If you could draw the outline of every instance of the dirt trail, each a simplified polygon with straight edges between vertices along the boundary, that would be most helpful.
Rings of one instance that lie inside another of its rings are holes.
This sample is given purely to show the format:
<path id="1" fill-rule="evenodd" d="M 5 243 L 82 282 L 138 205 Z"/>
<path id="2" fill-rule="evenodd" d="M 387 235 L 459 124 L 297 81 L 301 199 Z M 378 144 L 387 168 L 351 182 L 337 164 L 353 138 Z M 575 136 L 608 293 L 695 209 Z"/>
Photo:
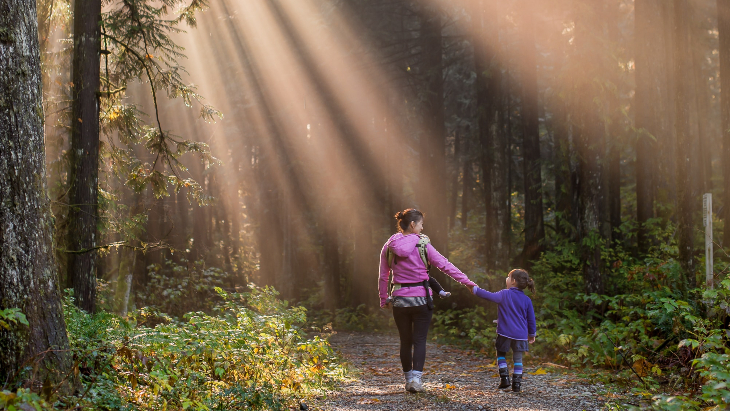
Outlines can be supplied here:
<path id="1" fill-rule="evenodd" d="M 502 410 L 516 411 L 539 410 L 601 410 L 607 399 L 601 395 L 603 388 L 600 384 L 591 385 L 570 374 L 544 372 L 540 364 L 532 364 L 529 355 L 525 359 L 525 374 L 523 380 L 523 392 L 518 394 L 496 390 L 498 379 L 493 360 L 449 345 L 428 344 L 424 380 L 427 393 L 411 394 L 404 391 L 404 383 L 398 355 L 399 344 L 397 335 L 381 335 L 362 333 L 337 333 L 330 338 L 331 345 L 340 352 L 356 372 L 354 379 L 345 383 L 341 391 L 335 391 L 313 404 L 310 409 L 347 411 L 362 410 Z"/>

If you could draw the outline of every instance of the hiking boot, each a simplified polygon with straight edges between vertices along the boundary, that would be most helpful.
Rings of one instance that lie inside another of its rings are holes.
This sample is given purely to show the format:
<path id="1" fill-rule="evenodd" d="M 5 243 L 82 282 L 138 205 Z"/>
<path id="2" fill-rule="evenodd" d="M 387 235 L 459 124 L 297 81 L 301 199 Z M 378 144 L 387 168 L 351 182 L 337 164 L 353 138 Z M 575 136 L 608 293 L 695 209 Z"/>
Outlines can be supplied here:
<path id="1" fill-rule="evenodd" d="M 500 384 L 497 389 L 507 389 L 511 387 L 511 383 L 508 370 L 505 366 L 505 368 L 499 368 Z"/>
<path id="2" fill-rule="evenodd" d="M 418 377 L 414 377 L 410 384 L 411 384 L 409 389 L 408 387 L 408 391 L 415 393 L 423 392 L 425 391 L 422 380 L 420 376 L 416 376 Z"/>
<path id="3" fill-rule="evenodd" d="M 513 374 L 512 379 L 512 391 L 515 392 L 521 392 L 521 386 L 522 374 Z"/>

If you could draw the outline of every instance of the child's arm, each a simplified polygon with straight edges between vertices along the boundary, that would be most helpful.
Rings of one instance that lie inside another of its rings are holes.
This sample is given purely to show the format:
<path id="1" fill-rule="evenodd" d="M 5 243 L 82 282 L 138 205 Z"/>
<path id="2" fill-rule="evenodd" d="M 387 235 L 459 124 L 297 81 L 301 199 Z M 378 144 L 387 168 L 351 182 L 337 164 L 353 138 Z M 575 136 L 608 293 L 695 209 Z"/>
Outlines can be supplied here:
<path id="1" fill-rule="evenodd" d="M 532 344 L 535 340 L 536 334 L 536 323 L 534 311 L 531 299 L 529 301 L 529 305 L 527 311 L 528 335 L 528 342 Z"/>
<path id="2" fill-rule="evenodd" d="M 483 298 L 498 304 L 502 302 L 502 293 L 506 290 L 501 290 L 495 293 L 493 293 L 475 286 L 472 290 L 473 293 L 479 297 Z"/>

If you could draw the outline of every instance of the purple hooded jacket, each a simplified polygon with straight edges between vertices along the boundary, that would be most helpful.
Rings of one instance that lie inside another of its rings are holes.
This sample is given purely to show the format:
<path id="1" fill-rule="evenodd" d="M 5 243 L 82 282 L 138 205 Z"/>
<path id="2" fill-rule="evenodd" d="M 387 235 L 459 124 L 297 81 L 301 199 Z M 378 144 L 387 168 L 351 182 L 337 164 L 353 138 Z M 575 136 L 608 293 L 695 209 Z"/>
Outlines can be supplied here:
<path id="1" fill-rule="evenodd" d="M 387 248 L 391 249 L 396 256 L 392 267 L 394 283 L 399 284 L 421 282 L 428 279 L 428 273 L 417 248 L 420 235 L 396 233 L 385 243 L 380 255 L 379 291 L 380 301 L 380 306 L 384 308 L 388 294 L 388 280 L 390 268 L 387 259 Z M 427 248 L 428 259 L 430 263 L 455 280 L 467 286 L 477 286 L 471 280 L 444 257 L 429 243 Z M 393 296 L 413 297 L 426 295 L 423 287 L 405 287 L 393 292 Z"/>

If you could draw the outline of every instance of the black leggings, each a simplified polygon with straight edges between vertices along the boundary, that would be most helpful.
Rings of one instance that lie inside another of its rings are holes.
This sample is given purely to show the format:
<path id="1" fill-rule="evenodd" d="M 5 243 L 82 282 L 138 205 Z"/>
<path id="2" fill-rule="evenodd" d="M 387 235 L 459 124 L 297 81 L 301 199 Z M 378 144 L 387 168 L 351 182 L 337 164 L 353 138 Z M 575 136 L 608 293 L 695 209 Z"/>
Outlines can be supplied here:
<path id="1" fill-rule="evenodd" d="M 413 370 L 418 371 L 423 371 L 426 354 L 426 345 L 427 335 L 433 312 L 425 305 L 413 307 L 393 307 L 393 314 L 395 322 L 399 331 L 400 339 L 400 358 L 402 363 L 403 371 L 406 372 Z"/>

